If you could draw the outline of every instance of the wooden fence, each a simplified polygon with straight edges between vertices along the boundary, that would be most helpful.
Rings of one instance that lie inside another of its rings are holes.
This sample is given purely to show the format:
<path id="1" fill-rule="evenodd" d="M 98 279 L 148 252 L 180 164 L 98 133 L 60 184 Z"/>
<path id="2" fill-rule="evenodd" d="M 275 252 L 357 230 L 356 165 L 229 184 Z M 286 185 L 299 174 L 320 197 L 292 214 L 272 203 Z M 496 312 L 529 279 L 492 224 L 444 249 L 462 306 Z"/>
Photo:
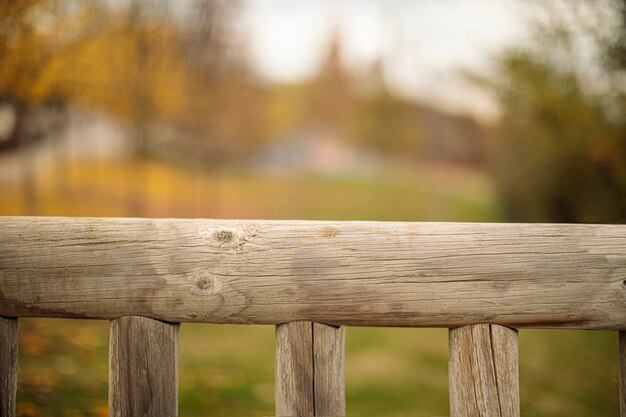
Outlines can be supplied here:
<path id="1" fill-rule="evenodd" d="M 452 416 L 519 416 L 517 328 L 610 329 L 619 332 L 621 417 L 626 417 L 626 302 L 626 225 L 609 225 L 246 221 L 0 217 L 0 317 L 0 385 L 0 417 L 14 416 L 17 367 L 17 317 L 57 317 L 110 320 L 109 411 L 110 416 L 177 416 L 178 332 L 180 322 L 276 324 L 276 416 L 345 416 L 344 371 L 345 326 L 449 327 L 449 365 L 450 411 Z"/>

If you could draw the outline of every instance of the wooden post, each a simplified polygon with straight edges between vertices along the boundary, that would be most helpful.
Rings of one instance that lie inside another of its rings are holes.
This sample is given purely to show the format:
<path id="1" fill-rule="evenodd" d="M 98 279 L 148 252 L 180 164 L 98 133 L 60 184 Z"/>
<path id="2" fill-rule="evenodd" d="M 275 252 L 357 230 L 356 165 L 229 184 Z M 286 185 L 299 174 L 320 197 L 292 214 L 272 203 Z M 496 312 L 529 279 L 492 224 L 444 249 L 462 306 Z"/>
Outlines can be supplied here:
<path id="1" fill-rule="evenodd" d="M 126 316 L 111 321 L 110 334 L 109 369 L 109 417 L 141 416 L 162 417 L 178 416 L 178 335 L 179 325 L 137 316 Z"/>
<path id="2" fill-rule="evenodd" d="M 477 324 L 451 329 L 449 333 L 449 375 L 450 409 L 451 417 L 520 417 L 517 330 L 494 324 Z"/>
<path id="3" fill-rule="evenodd" d="M 619 332 L 619 401 L 620 417 L 626 417 L 626 332 L 621 331 L 623 332 Z"/>
<path id="4" fill-rule="evenodd" d="M 345 416 L 345 390 L 344 373 L 345 327 L 335 327 L 313 322 L 314 383 L 315 401 L 315 416 Z"/>
<path id="5" fill-rule="evenodd" d="M 18 323 L 17 319 L 6 318 L 0 317 L 0 417 L 14 417 L 16 413 L 15 405 L 16 401 L 17 375 L 18 345 Z"/>
<path id="6" fill-rule="evenodd" d="M 291 416 L 306 417 L 315 416 L 313 378 L 313 331 L 311 322 L 292 322 L 276 326 L 275 388 L 276 416 Z"/>
<path id="7" fill-rule="evenodd" d="M 345 328 L 310 322 L 292 322 L 276 326 L 276 374 L 276 416 L 316 417 L 345 416 L 344 360 Z"/>

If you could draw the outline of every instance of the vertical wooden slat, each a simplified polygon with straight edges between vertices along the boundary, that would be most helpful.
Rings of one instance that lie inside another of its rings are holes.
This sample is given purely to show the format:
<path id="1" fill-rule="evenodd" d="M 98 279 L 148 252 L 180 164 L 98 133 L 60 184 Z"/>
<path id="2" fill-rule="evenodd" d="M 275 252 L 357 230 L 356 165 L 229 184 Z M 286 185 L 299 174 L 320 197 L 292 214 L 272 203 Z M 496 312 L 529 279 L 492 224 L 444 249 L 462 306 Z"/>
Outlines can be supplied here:
<path id="1" fill-rule="evenodd" d="M 294 416 L 305 417 L 314 416 L 313 365 L 313 334 L 311 322 L 292 322 L 276 326 L 275 388 L 276 416 Z"/>
<path id="2" fill-rule="evenodd" d="M 9 318 L 0 317 L 0 417 L 14 417 L 16 413 L 15 405 L 16 401 L 17 375 L 18 345 L 18 320 Z"/>
<path id="3" fill-rule="evenodd" d="M 142 317 L 130 316 L 117 319 L 111 321 L 110 332 L 109 373 L 109 416 L 114 417 L 140 416 L 161 417 L 178 416 L 178 335 L 179 325 Z"/>
<path id="4" fill-rule="evenodd" d="M 519 381 L 517 331 L 503 326 L 492 324 L 478 324 L 451 329 L 449 333 L 449 373 L 450 411 L 451 417 L 519 417 Z"/>
<path id="5" fill-rule="evenodd" d="M 626 417 L 626 332 L 621 331 L 623 332 L 619 332 L 619 403 L 620 417 Z"/>
<path id="6" fill-rule="evenodd" d="M 344 361 L 345 329 L 312 322 L 293 322 L 276 326 L 276 367 L 275 371 L 276 387 L 276 416 L 318 417 L 327 416 L 341 416 L 345 414 Z"/>
<path id="7" fill-rule="evenodd" d="M 314 388 L 315 416 L 344 416 L 346 411 L 345 402 L 344 363 L 345 339 L 345 327 L 336 327 L 318 323 L 313 323 L 314 373 Z"/>

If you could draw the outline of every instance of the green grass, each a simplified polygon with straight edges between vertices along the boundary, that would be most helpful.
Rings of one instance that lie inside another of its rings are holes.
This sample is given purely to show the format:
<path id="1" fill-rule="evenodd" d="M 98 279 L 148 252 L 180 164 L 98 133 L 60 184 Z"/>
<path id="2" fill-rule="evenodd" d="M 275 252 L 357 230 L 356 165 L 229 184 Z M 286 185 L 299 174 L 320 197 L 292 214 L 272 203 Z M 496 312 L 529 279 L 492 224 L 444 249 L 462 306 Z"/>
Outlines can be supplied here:
<path id="1" fill-rule="evenodd" d="M 346 361 L 347 405 L 349 416 L 443 416 L 448 414 L 447 367 L 447 331 L 442 329 L 359 328 L 347 328 Z M 273 376 L 274 330 L 272 326 L 182 324 L 180 338 L 180 415 L 189 417 L 215 415 L 236 417 L 273 415 Z M 108 323 L 101 321 L 84 321 L 53 319 L 22 319 L 20 323 L 21 346 L 18 397 L 18 415 L 49 416 L 106 415 Z M 538 331 L 522 330 L 520 334 L 520 380 L 523 416 L 617 416 L 617 344 L 614 332 L 547 330 Z"/>
<path id="2" fill-rule="evenodd" d="M 51 171 L 39 172 L 37 196 L 38 215 L 118 216 L 135 215 L 137 195 L 147 199 L 140 214 L 158 217 L 180 217 L 324 219 L 483 221 L 498 221 L 498 210 L 489 181 L 484 175 L 456 169 L 398 171 L 379 178 L 338 178 L 307 175 L 271 176 L 245 172 L 223 172 L 217 175 L 199 175 L 156 162 L 131 164 L 107 161 L 73 164 L 63 176 Z M 447 358 L 447 330 L 440 329 L 347 328 L 346 364 L 348 416 L 441 416 L 448 415 Z M 273 376 L 274 330 L 272 326 L 251 326 L 182 324 L 180 338 L 180 416 L 187 417 L 215 415 L 236 417 L 273 416 Z M 106 416 L 108 331 L 108 322 L 50 319 L 21 319 L 18 400 L 18 416 Z M 617 416 L 617 363 L 616 334 L 607 332 L 553 331 L 520 331 L 520 359 L 522 415 L 540 417 Z M 2 183 L 1 187 L 0 214 L 24 214 L 18 184 Z"/>
<path id="3" fill-rule="evenodd" d="M 37 177 L 37 215 L 184 217 L 246 218 L 320 220 L 455 221 L 495 221 L 499 214 L 489 181 L 484 175 L 471 171 L 440 170 L 441 172 L 397 170 L 375 178 L 355 177 L 336 177 L 300 174 L 278 176 L 244 171 L 227 171 L 216 173 L 191 172 L 155 161 L 131 164 L 111 161 L 84 161 L 72 164 L 64 173 L 42 170 Z M 25 214 L 19 183 L 0 183 L 0 192 L 3 196 L 0 206 L 0 214 L 7 215 Z"/>

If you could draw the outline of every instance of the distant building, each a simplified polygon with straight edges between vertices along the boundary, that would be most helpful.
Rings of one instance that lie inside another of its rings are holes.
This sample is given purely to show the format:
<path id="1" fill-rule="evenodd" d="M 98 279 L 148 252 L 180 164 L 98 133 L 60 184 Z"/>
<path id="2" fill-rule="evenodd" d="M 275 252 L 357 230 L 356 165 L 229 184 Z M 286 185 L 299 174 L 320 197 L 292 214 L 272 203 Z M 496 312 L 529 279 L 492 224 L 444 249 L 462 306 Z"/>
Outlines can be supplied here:
<path id="1" fill-rule="evenodd" d="M 330 39 L 328 49 L 316 75 L 312 80 L 297 87 L 291 86 L 291 93 L 296 89 L 301 96 L 296 105 L 301 107 L 301 111 L 295 111 L 299 116 L 282 135 L 281 139 L 271 141 L 259 158 L 265 168 L 299 170 L 327 173 L 356 172 L 373 172 L 386 155 L 404 158 L 410 161 L 428 161 L 469 165 L 478 165 L 484 162 L 485 128 L 470 116 L 451 114 L 407 98 L 399 97 L 391 92 L 386 85 L 382 61 L 378 60 L 357 79 L 353 76 L 342 61 L 341 46 L 339 35 L 335 30 Z"/>
<path id="2" fill-rule="evenodd" d="M 306 127 L 310 129 L 322 131 L 327 137 L 329 134 L 346 136 L 346 123 L 350 117 L 356 97 L 352 76 L 342 62 L 339 33 L 335 30 L 331 37 L 327 54 L 319 69 L 318 73 L 312 82 L 306 95 L 306 103 L 305 107 L 307 116 Z"/>
<path id="3" fill-rule="evenodd" d="M 287 172 L 296 171 L 334 175 L 339 174 L 346 174 L 367 175 L 374 174 L 381 170 L 384 157 L 376 152 L 352 146 L 341 141 L 335 136 L 325 137 L 318 132 L 311 134 L 301 132 L 296 136 L 287 138 L 267 147 L 265 151 L 260 154 L 256 165 L 263 170 L 273 172 Z"/>

